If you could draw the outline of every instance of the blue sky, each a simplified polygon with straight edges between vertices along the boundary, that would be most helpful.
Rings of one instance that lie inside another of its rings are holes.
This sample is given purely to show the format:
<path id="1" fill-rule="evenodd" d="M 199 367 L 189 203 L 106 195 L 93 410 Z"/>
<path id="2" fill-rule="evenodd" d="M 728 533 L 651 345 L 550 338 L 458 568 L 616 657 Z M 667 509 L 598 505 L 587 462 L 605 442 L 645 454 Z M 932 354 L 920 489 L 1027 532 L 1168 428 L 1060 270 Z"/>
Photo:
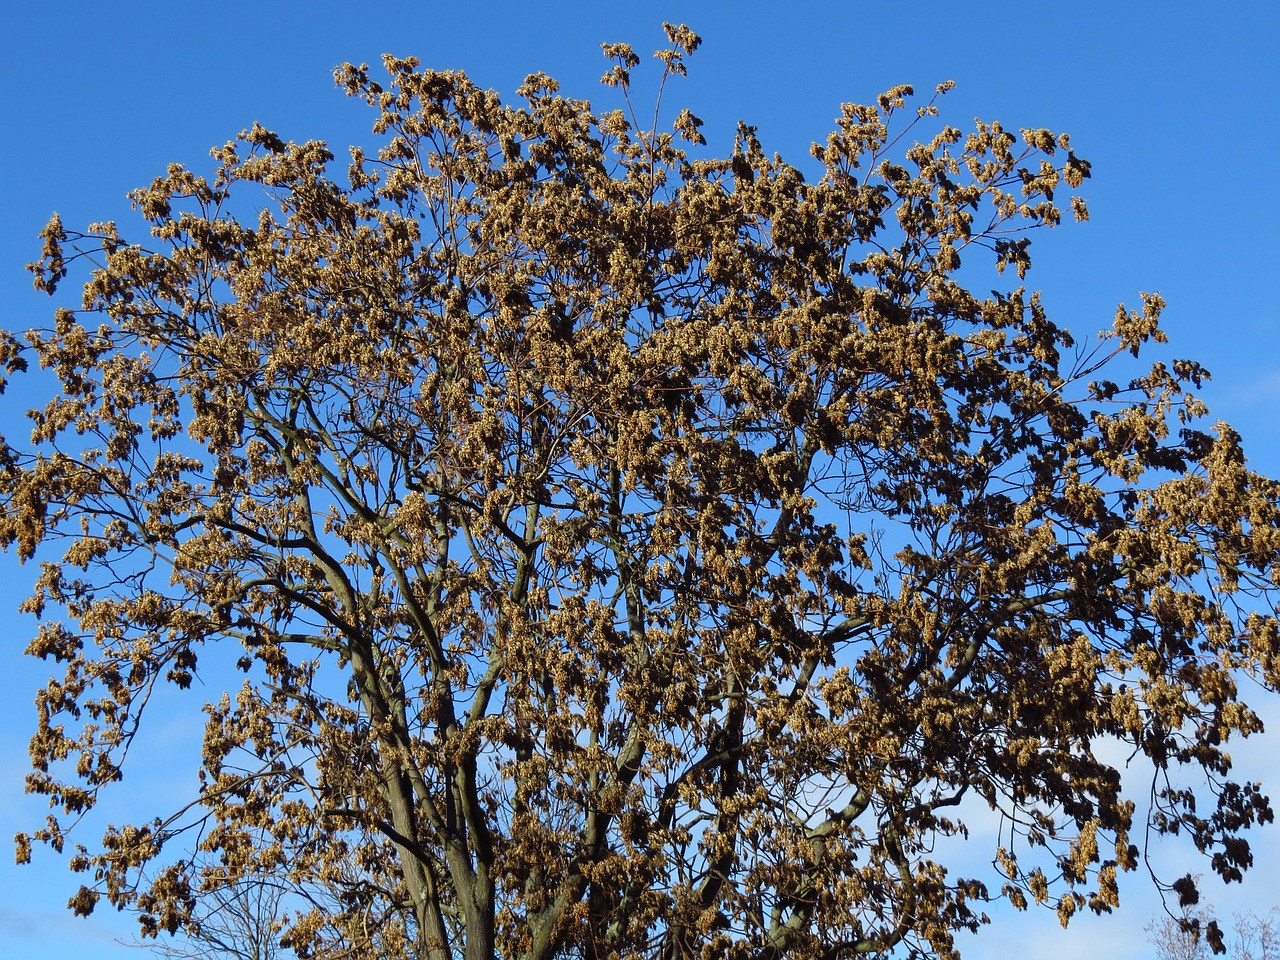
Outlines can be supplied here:
<path id="1" fill-rule="evenodd" d="M 1085 192 L 1093 219 L 1035 239 L 1029 284 L 1043 289 L 1053 318 L 1082 338 L 1109 324 L 1117 302 L 1136 303 L 1140 289 L 1165 296 L 1171 355 L 1201 359 L 1216 376 L 1204 393 L 1212 413 L 1240 429 L 1255 467 L 1280 476 L 1280 311 L 1271 292 L 1279 257 L 1280 196 L 1269 181 L 1280 149 L 1275 100 L 1280 83 L 1275 46 L 1280 20 L 1271 3 L 1008 3 L 836 2 L 631 3 L 381 2 L 230 0 L 207 4 L 64 1 L 9 5 L 3 49 L 9 78 L 0 113 L 10 146 L 0 153 L 0 308 L 6 328 L 21 329 L 46 322 L 53 304 L 33 292 L 22 264 L 38 256 L 37 232 L 55 209 L 69 226 L 115 218 L 129 232 L 128 189 L 147 183 L 172 160 L 206 170 L 207 151 L 257 120 L 289 139 L 326 138 L 341 156 L 347 143 L 365 141 L 371 113 L 333 88 L 329 73 L 341 61 L 376 63 L 383 52 L 417 56 L 433 68 L 464 68 L 480 83 L 508 95 L 526 74 L 540 69 L 558 78 L 569 95 L 602 100 L 600 41 L 627 40 L 642 52 L 661 45 L 661 21 L 686 22 L 705 38 L 686 79 L 668 90 L 668 103 L 703 116 L 712 148 L 728 149 L 737 119 L 758 125 L 764 146 L 796 161 L 826 135 L 842 101 L 866 102 L 893 83 L 912 83 L 923 92 L 950 78 L 959 86 L 942 101 L 944 119 L 963 128 L 973 117 L 1070 132 L 1077 151 L 1094 164 Z M 82 922 L 61 908 L 77 884 L 58 857 L 38 849 L 34 865 L 17 870 L 0 856 L 0 939 L 21 955 L 45 958 L 138 956 L 112 943 L 129 925 L 108 912 Z M 1130 876 L 1121 913 L 1111 918 L 1084 918 L 1065 933 L 1049 915 L 1004 916 L 964 950 L 972 958 L 1053 956 L 1070 949 L 1137 957 L 1148 955 L 1141 928 L 1158 907 L 1143 876 Z M 10 613 L 0 658 L 0 838 L 38 824 L 44 811 L 21 793 L 33 693 L 49 669 L 20 655 L 33 624 Z M 141 801 L 180 795 L 195 764 L 187 753 L 200 721 L 188 711 L 154 732 L 135 770 L 111 801 L 118 822 Z M 1280 828 L 1257 834 L 1258 865 L 1244 885 L 1208 897 L 1225 912 L 1280 902 Z M 1269 733 L 1236 753 L 1241 767 L 1280 794 L 1280 711 L 1272 700 Z M 13 611 L 32 572 L 0 555 L 0 610 Z M 0 400 L 0 433 L 19 439 L 28 398 L 13 389 Z M 1181 850 L 1160 851 L 1170 877 L 1184 869 Z"/>

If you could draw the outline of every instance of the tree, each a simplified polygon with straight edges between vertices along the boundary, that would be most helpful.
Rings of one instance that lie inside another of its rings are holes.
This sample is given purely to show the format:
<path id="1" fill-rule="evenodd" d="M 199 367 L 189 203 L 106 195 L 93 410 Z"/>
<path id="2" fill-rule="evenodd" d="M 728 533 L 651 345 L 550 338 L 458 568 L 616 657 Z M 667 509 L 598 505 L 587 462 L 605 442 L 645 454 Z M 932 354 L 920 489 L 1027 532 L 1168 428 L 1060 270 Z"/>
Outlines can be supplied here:
<path id="1" fill-rule="evenodd" d="M 745 123 L 728 157 L 711 157 L 694 114 L 680 110 L 670 132 L 635 119 L 628 45 L 605 45 L 618 109 L 599 113 L 533 74 L 512 107 L 461 75 L 387 57 L 388 86 L 362 66 L 339 69 L 339 85 L 375 109 L 376 155 L 354 147 L 344 180 L 323 142 L 292 143 L 257 125 L 217 150 L 211 179 L 177 166 L 132 196 L 152 239 L 132 242 L 111 222 L 73 233 L 54 217 L 34 277 L 47 292 L 89 260 L 82 306 L 0 347 L 11 376 L 36 359 L 58 383 L 25 448 L 4 444 L 0 542 L 41 567 L 26 612 L 44 618 L 28 652 L 66 665 L 38 696 L 30 787 L 60 810 L 28 838 L 62 849 L 68 826 L 114 781 L 158 686 L 240 688 L 210 702 L 193 803 L 77 846 L 70 867 L 90 875 L 71 906 L 84 914 L 101 898 L 139 912 L 144 934 L 181 929 L 214 878 L 270 877 L 294 890 L 319 884 L 342 895 L 291 915 L 282 935 L 302 956 L 834 958 L 894 949 L 954 957 L 953 933 L 982 925 L 988 899 L 1109 912 L 1145 834 L 1101 745 L 1119 740 L 1155 764 L 1153 833 L 1188 835 L 1224 879 L 1239 879 L 1252 860 L 1242 831 L 1273 816 L 1258 783 L 1232 781 L 1225 741 L 1262 729 L 1239 684 L 1279 682 L 1280 486 L 1248 469 L 1238 435 L 1223 423 L 1206 431 L 1197 363 L 1131 360 L 1162 340 L 1159 296 L 1147 295 L 1094 344 L 1078 344 L 1023 287 L 1032 230 L 1088 216 L 1076 191 L 1090 172 L 1065 135 L 979 123 L 967 134 L 939 123 L 933 101 L 902 120 L 910 88 L 896 87 L 870 106 L 848 105 L 804 171 L 767 152 Z M 992 810 L 1005 824 L 990 872 L 952 874 L 934 848 Z M 700 42 L 686 27 L 668 27 L 663 84 Z M 892 159 L 914 125 L 935 133 Z"/>
<path id="2" fill-rule="evenodd" d="M 1149 923 L 1146 928 L 1149 942 L 1156 948 L 1155 960 L 1208 960 L 1215 944 L 1219 952 L 1228 952 L 1232 960 L 1280 960 L 1280 907 L 1275 907 L 1263 917 L 1253 912 L 1234 915 L 1234 936 L 1227 945 L 1213 918 L 1212 908 L 1197 904 L 1182 907 L 1179 916 L 1167 915 Z"/>
<path id="3" fill-rule="evenodd" d="M 1236 938 L 1232 944 L 1233 960 L 1280 960 L 1280 907 L 1273 907 L 1265 916 L 1250 912 L 1242 915 L 1236 914 L 1234 927 Z"/>
<path id="4" fill-rule="evenodd" d="M 285 889 L 270 881 L 259 882 L 249 879 L 238 879 L 232 883 L 212 884 L 197 903 L 197 911 L 174 940 L 136 940 L 132 945 L 151 950 L 166 960 L 277 960 L 288 955 L 280 940 Z"/>
<path id="5" fill-rule="evenodd" d="M 1152 921 L 1144 928 L 1149 942 L 1155 947 L 1155 960 L 1210 960 L 1213 954 L 1207 937 L 1202 934 L 1213 920 L 1211 911 L 1202 907 L 1182 907 L 1179 916 L 1164 916 Z"/>

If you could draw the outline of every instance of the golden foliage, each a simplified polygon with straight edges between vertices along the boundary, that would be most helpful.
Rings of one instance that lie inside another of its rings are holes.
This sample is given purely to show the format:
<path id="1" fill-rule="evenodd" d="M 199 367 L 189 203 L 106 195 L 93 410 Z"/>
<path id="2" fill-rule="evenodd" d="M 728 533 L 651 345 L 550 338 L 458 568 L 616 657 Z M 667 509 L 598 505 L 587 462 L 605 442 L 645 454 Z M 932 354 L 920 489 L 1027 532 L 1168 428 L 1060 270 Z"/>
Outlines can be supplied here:
<path id="1" fill-rule="evenodd" d="M 343 182 L 324 143 L 288 143 L 257 125 L 217 150 L 211 180 L 176 166 L 132 196 L 152 239 L 129 242 L 109 223 L 75 234 L 51 219 L 34 276 L 47 292 L 92 257 L 80 308 L 59 310 L 53 328 L 0 338 L 0 365 L 17 376 L 32 357 L 58 380 L 27 447 L 2 447 L 0 542 L 42 565 L 27 611 L 47 619 L 28 650 L 66 667 L 39 695 L 29 787 L 75 818 L 113 781 L 156 685 L 215 688 L 191 807 L 113 831 L 72 863 L 92 880 L 71 904 L 86 913 L 99 896 L 142 912 L 144 932 L 182 927 L 203 892 L 264 877 L 309 894 L 282 936 L 308 957 L 836 957 L 883 951 L 900 942 L 953 957 L 953 932 L 979 926 L 988 898 L 1051 904 L 1062 918 L 1118 905 L 1117 873 L 1136 868 L 1134 809 L 1098 742 L 1117 738 L 1166 772 L 1188 764 L 1212 774 L 1213 810 L 1171 786 L 1156 798 L 1155 830 L 1188 835 L 1228 880 L 1251 862 L 1241 829 L 1272 815 L 1256 785 L 1228 782 L 1227 738 L 1261 729 L 1238 692 L 1242 672 L 1274 689 L 1280 670 L 1274 599 L 1280 581 L 1277 483 L 1249 471 L 1231 428 L 1198 429 L 1200 367 L 1180 361 L 1114 384 L 1099 374 L 1160 339 L 1160 298 L 1148 295 L 1093 347 L 1079 346 L 1023 288 L 979 296 L 964 285 L 984 259 L 1026 275 L 1031 230 L 1060 223 L 1059 193 L 1084 220 L 1078 189 L 1090 172 L 1063 135 L 980 123 L 968 134 L 947 126 L 893 158 L 905 130 L 938 114 L 932 101 L 902 122 L 910 87 L 843 109 L 835 131 L 813 149 L 816 179 L 765 150 L 744 124 L 727 159 L 708 159 L 699 118 L 682 109 L 670 130 L 638 126 L 630 106 L 633 50 L 606 44 L 620 109 L 599 114 L 534 74 L 511 107 L 463 76 L 388 57 L 389 86 L 348 64 L 336 80 L 376 112 L 377 152 L 355 148 Z M 991 878 L 952 875 L 931 851 L 989 805 L 1008 827 Z M 671 27 L 662 75 L 682 74 L 699 38 Z M 64 842 L 54 818 L 18 844 Z"/>

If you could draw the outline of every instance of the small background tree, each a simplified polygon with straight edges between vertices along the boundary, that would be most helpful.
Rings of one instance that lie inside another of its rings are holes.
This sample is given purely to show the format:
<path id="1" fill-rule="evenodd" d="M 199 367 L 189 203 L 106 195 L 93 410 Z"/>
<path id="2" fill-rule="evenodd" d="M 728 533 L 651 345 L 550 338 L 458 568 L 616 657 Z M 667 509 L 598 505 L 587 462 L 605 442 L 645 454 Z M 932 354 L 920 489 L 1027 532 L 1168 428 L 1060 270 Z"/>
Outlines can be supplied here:
<path id="1" fill-rule="evenodd" d="M 247 880 L 219 885 L 212 884 L 201 895 L 195 909 L 183 928 L 173 937 L 134 941 L 133 945 L 153 952 L 165 960 L 272 960 L 293 955 L 281 941 L 281 932 L 287 922 L 284 913 L 284 889 L 271 881 L 261 882 Z"/>
<path id="2" fill-rule="evenodd" d="M 1215 955 L 1214 944 L 1232 960 L 1280 960 L 1280 907 L 1274 907 L 1263 916 L 1252 911 L 1234 914 L 1231 935 L 1225 935 L 1215 928 L 1209 935 L 1210 925 L 1215 923 L 1215 912 L 1211 906 L 1197 904 L 1182 908 L 1179 916 L 1165 915 L 1150 922 L 1145 928 L 1149 941 L 1155 949 L 1155 960 L 1206 960 Z"/>

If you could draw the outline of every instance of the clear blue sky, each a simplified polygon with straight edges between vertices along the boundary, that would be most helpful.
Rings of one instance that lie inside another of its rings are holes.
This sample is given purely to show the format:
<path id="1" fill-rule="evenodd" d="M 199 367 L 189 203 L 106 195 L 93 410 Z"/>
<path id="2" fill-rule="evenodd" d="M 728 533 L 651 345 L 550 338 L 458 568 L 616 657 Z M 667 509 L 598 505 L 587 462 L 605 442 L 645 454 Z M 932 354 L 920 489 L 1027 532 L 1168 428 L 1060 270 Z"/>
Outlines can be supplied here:
<path id="1" fill-rule="evenodd" d="M 1151 289 L 1165 295 L 1172 355 L 1199 358 L 1216 374 L 1205 395 L 1212 412 L 1241 430 L 1255 467 L 1280 476 L 1280 313 L 1271 289 L 1280 273 L 1280 199 L 1271 181 L 1280 153 L 1277 110 L 1279 17 L 1273 3 L 1133 2 L 1021 3 L 846 2 L 572 3 L 238 0 L 209 3 L 62 0 L 8 5 L 3 49 L 8 75 L 0 116 L 9 147 L 0 152 L 0 305 L 5 326 L 18 330 L 46 322 L 53 304 L 32 292 L 22 265 L 38 255 L 37 233 L 55 208 L 69 226 L 115 218 L 129 232 L 128 190 L 147 182 L 173 160 L 201 169 L 210 148 L 258 120 L 288 139 L 326 138 L 341 156 L 347 143 L 364 140 L 372 115 L 334 90 L 329 73 L 341 61 L 377 63 L 382 52 L 417 56 L 431 67 L 458 68 L 505 94 L 536 69 L 558 77 L 568 95 L 602 99 L 600 41 L 628 40 L 642 53 L 661 45 L 661 21 L 688 22 L 706 41 L 668 101 L 702 116 L 713 148 L 726 149 L 738 118 L 758 125 L 766 149 L 801 159 L 810 141 L 825 138 L 841 101 L 868 101 L 887 86 L 907 82 L 924 91 L 949 78 L 959 85 L 943 102 L 944 118 L 961 127 L 975 117 L 1070 132 L 1078 152 L 1093 163 L 1094 178 L 1085 185 L 1093 220 L 1036 238 L 1031 284 L 1043 289 L 1054 319 L 1081 337 L 1109 324 L 1116 304 Z M 61 907 L 77 884 L 60 859 L 39 848 L 34 865 L 19 869 L 0 862 L 0 953 L 47 960 L 138 955 L 112 945 L 130 926 L 111 913 L 76 921 Z M 964 950 L 970 958 L 1054 956 L 1064 949 L 1136 957 L 1148 955 L 1141 928 L 1157 908 L 1143 875 L 1122 886 L 1123 910 L 1113 918 L 1085 918 L 1064 933 L 1050 914 L 997 920 Z M 20 656 L 33 624 L 10 613 L 0 658 L 0 839 L 39 824 L 44 810 L 21 793 L 33 692 L 50 668 Z M 189 783 L 195 760 L 186 754 L 199 717 L 178 716 L 148 742 L 148 752 L 112 801 L 118 817 Z M 1280 901 L 1280 828 L 1257 834 L 1259 864 L 1245 885 L 1209 895 L 1224 912 Z M 1237 756 L 1280 795 L 1280 710 L 1271 705 L 1271 732 Z M 0 555 L 0 610 L 13 611 L 32 573 Z M 15 390 L 0 399 L 0 433 L 20 438 L 27 398 Z M 1180 853 L 1162 853 L 1170 876 L 1181 871 Z"/>

